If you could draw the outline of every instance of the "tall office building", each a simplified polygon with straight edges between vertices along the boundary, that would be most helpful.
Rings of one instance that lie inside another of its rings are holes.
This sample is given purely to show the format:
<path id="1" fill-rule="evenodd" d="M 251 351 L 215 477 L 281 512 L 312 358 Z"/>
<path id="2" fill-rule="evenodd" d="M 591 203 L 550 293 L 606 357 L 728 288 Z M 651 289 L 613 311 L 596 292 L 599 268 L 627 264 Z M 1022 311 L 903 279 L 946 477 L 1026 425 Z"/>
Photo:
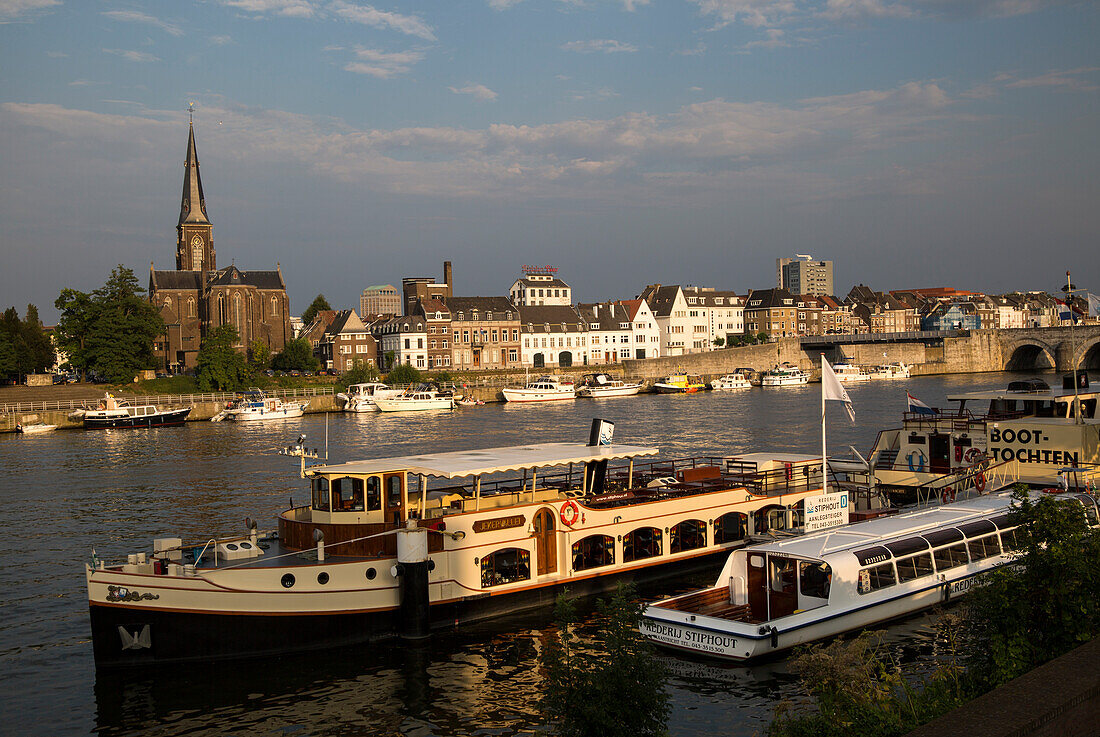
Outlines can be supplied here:
<path id="1" fill-rule="evenodd" d="M 830 295 L 834 294 L 833 269 L 833 261 L 815 261 L 809 256 L 797 254 L 795 258 L 777 258 L 777 287 L 784 289 L 792 294 L 821 295 Z"/>
<path id="2" fill-rule="evenodd" d="M 393 285 L 376 285 L 364 289 L 360 298 L 360 316 L 370 316 L 382 314 L 399 315 L 402 310 L 402 295 Z"/>

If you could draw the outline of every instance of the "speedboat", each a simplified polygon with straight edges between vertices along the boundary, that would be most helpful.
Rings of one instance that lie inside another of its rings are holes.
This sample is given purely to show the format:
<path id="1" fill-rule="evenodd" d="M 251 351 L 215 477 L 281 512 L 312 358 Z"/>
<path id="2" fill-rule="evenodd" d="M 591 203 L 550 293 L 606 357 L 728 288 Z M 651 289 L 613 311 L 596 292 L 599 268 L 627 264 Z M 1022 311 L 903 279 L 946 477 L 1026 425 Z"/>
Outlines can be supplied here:
<path id="1" fill-rule="evenodd" d="M 575 384 L 571 381 L 561 381 L 555 376 L 544 376 L 531 381 L 527 382 L 523 388 L 506 388 L 501 390 L 506 402 L 539 402 L 569 400 L 576 398 Z"/>
<path id="2" fill-rule="evenodd" d="M 743 373 L 736 372 L 712 380 L 709 387 L 713 390 L 730 390 L 751 388 L 751 383 Z"/>
<path id="3" fill-rule="evenodd" d="M 706 384 L 701 377 L 684 373 L 677 373 L 662 378 L 654 383 L 654 389 L 659 393 L 694 393 L 702 390 L 706 388 Z"/>
<path id="4" fill-rule="evenodd" d="M 33 434 L 39 434 L 52 431 L 56 429 L 58 425 L 47 424 L 39 422 L 27 424 L 17 423 L 15 427 L 15 432 L 28 435 Z"/>
<path id="5" fill-rule="evenodd" d="M 853 383 L 867 381 L 872 378 L 871 373 L 856 365 L 845 363 L 838 363 L 831 366 L 837 378 L 841 383 Z"/>
<path id="6" fill-rule="evenodd" d="M 179 425 L 183 424 L 193 407 L 163 410 L 152 404 L 141 405 L 133 404 L 128 401 L 118 399 L 108 392 L 95 408 L 85 410 L 82 414 L 84 427 L 90 429 L 157 427 Z"/>
<path id="7" fill-rule="evenodd" d="M 252 388 L 246 392 L 240 393 L 234 401 L 230 402 L 222 412 L 211 418 L 212 421 L 220 421 L 224 419 L 240 422 L 270 421 L 302 417 L 309 404 L 309 401 L 285 401 L 277 397 L 268 397 L 260 389 Z"/>
<path id="8" fill-rule="evenodd" d="M 348 412 L 374 412 L 379 410 L 375 405 L 375 398 L 388 398 L 401 395 L 405 390 L 392 388 L 381 382 L 367 382 L 348 386 L 346 391 L 335 394 L 335 400 L 342 410 Z"/>
<path id="9" fill-rule="evenodd" d="M 584 374 L 581 385 L 576 394 L 581 397 L 600 398 L 631 396 L 638 394 L 643 386 L 642 382 L 632 382 L 628 383 L 617 379 L 605 373 Z"/>
<path id="10" fill-rule="evenodd" d="M 767 387 L 792 386 L 809 384 L 810 374 L 789 363 L 785 363 L 765 372 L 762 381 L 762 386 Z"/>
<path id="11" fill-rule="evenodd" d="M 875 379 L 906 379 L 910 378 L 910 367 L 903 363 L 898 362 L 876 366 L 870 373 L 870 378 Z"/>

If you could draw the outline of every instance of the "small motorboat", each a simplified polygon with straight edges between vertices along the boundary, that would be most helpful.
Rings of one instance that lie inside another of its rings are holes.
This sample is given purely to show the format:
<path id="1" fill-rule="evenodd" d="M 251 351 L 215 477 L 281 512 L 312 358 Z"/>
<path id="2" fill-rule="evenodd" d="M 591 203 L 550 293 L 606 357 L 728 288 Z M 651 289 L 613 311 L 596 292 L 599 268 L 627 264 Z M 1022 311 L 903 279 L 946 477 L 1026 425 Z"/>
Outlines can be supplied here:
<path id="1" fill-rule="evenodd" d="M 751 388 L 752 385 L 746 376 L 742 373 L 735 372 L 715 379 L 710 382 L 710 388 L 713 390 L 730 390 Z"/>
<path id="2" fill-rule="evenodd" d="M 607 373 L 596 373 L 594 374 L 587 374 L 583 377 L 581 386 L 577 391 L 577 395 L 582 397 L 599 398 L 630 396 L 637 395 L 643 386 L 642 382 L 626 382 L 616 379 Z"/>
<path id="3" fill-rule="evenodd" d="M 46 433 L 54 430 L 59 426 L 37 422 L 28 424 L 17 423 L 15 427 L 15 432 L 28 435 Z"/>

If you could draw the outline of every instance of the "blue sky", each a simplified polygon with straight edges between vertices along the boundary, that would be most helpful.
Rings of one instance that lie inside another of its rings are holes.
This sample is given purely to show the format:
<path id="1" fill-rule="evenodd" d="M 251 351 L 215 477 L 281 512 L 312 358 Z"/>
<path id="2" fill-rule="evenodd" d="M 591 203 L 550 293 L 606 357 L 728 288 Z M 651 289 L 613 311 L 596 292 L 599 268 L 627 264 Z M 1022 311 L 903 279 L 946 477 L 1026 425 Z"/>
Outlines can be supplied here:
<path id="1" fill-rule="evenodd" d="M 0 306 L 37 304 L 48 322 L 61 288 L 95 289 L 118 262 L 132 267 L 145 282 L 149 264 L 172 269 L 189 103 L 194 102 L 196 139 L 219 265 L 283 269 L 296 313 L 323 291 L 335 307 L 356 307 L 362 287 L 422 275 L 441 277 L 442 261 L 453 261 L 456 295 L 505 294 L 523 264 L 555 264 L 581 301 L 632 297 L 650 282 L 695 284 L 744 291 L 773 285 L 776 257 L 804 253 L 834 260 L 838 293 L 859 282 L 883 289 L 944 285 L 988 291 L 1058 288 L 1068 267 L 1079 285 L 1100 291 L 1100 5 L 1046 0 L 491 0 L 374 3 L 351 0 L 219 0 L 156 2 L 109 0 L 0 0 Z"/>

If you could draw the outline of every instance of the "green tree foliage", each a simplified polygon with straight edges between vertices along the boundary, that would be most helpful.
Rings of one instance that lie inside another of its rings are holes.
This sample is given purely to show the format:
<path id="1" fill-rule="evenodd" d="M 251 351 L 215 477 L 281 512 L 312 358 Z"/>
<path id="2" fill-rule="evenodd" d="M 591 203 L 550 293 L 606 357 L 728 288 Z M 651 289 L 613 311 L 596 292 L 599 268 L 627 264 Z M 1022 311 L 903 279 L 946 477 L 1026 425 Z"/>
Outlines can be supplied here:
<path id="1" fill-rule="evenodd" d="M 983 576 L 980 586 L 967 596 L 967 627 L 972 643 L 969 667 L 974 676 L 987 687 L 1000 685 L 1100 635 L 1100 533 L 1089 527 L 1082 507 L 1076 502 L 1053 495 L 1031 502 L 1023 489 L 1017 489 L 1018 510 L 1012 514 L 1023 530 L 1024 547 L 1012 566 L 1003 566 Z"/>
<path id="2" fill-rule="evenodd" d="M 415 384 L 420 383 L 423 379 L 422 373 L 415 367 L 409 364 L 400 364 L 392 369 L 387 375 L 387 383 L 392 384 Z"/>
<path id="3" fill-rule="evenodd" d="M 36 373 L 44 373 L 53 367 L 56 361 L 56 353 L 50 340 L 39 318 L 37 307 L 29 303 L 22 327 L 22 332 L 28 355 L 28 360 L 31 372 Z"/>
<path id="4" fill-rule="evenodd" d="M 355 384 L 377 381 L 379 377 L 379 373 L 376 367 L 361 360 L 357 360 L 352 369 L 345 373 L 338 379 L 337 384 L 341 389 L 345 389 L 349 386 Z"/>
<path id="5" fill-rule="evenodd" d="M 12 337 L 6 330 L 0 329 L 0 380 L 7 380 L 18 376 L 18 360 L 16 348 Z"/>
<path id="6" fill-rule="evenodd" d="M 255 339 L 249 344 L 248 355 L 248 363 L 250 368 L 254 373 L 263 371 L 269 368 L 271 363 L 272 357 L 270 348 L 264 340 Z"/>
<path id="7" fill-rule="evenodd" d="M 272 368 L 283 371 L 296 370 L 316 370 L 319 366 L 319 361 L 313 356 L 312 347 L 306 338 L 300 338 L 289 341 L 283 350 L 272 359 Z"/>
<path id="8" fill-rule="evenodd" d="M 21 380 L 22 376 L 28 373 L 30 364 L 29 355 L 22 324 L 15 308 L 10 306 L 0 317 L 0 358 L 0 364 L 3 368 L 3 378 Z"/>
<path id="9" fill-rule="evenodd" d="M 642 737 L 664 735 L 670 710 L 669 695 L 665 689 L 666 671 L 654 655 L 652 647 L 638 630 L 642 605 L 636 601 L 633 588 L 621 584 L 610 600 L 601 600 L 597 605 L 598 628 L 590 647 L 585 648 L 576 636 L 572 623 L 576 618 L 575 606 L 565 595 L 559 596 L 555 612 L 559 624 L 557 636 L 548 644 L 542 655 L 548 678 L 548 686 L 540 704 L 543 714 L 556 724 L 556 734 L 566 737 Z"/>
<path id="10" fill-rule="evenodd" d="M 723 347 L 725 344 L 725 339 L 720 337 L 716 337 L 713 341 L 714 345 L 719 348 Z"/>
<path id="11" fill-rule="evenodd" d="M 196 361 L 196 381 L 200 391 L 228 391 L 244 388 L 251 379 L 251 373 L 244 357 L 234 348 L 238 340 L 238 332 L 232 324 L 226 324 L 209 331 L 200 348 Z"/>
<path id="12" fill-rule="evenodd" d="M 151 368 L 155 365 L 153 342 L 164 333 L 164 323 L 156 309 L 142 296 L 144 292 L 131 269 L 118 265 L 112 272 L 105 284 L 88 295 L 71 289 L 63 289 L 55 305 L 61 312 L 57 330 L 58 344 L 70 355 L 70 366 L 82 371 L 92 370 L 116 383 L 130 382 L 140 369 Z"/>
<path id="13" fill-rule="evenodd" d="M 313 322 L 319 312 L 323 311 L 327 311 L 332 309 L 323 294 L 318 294 L 308 308 L 303 312 L 302 317 L 303 325 L 308 326 Z"/>

